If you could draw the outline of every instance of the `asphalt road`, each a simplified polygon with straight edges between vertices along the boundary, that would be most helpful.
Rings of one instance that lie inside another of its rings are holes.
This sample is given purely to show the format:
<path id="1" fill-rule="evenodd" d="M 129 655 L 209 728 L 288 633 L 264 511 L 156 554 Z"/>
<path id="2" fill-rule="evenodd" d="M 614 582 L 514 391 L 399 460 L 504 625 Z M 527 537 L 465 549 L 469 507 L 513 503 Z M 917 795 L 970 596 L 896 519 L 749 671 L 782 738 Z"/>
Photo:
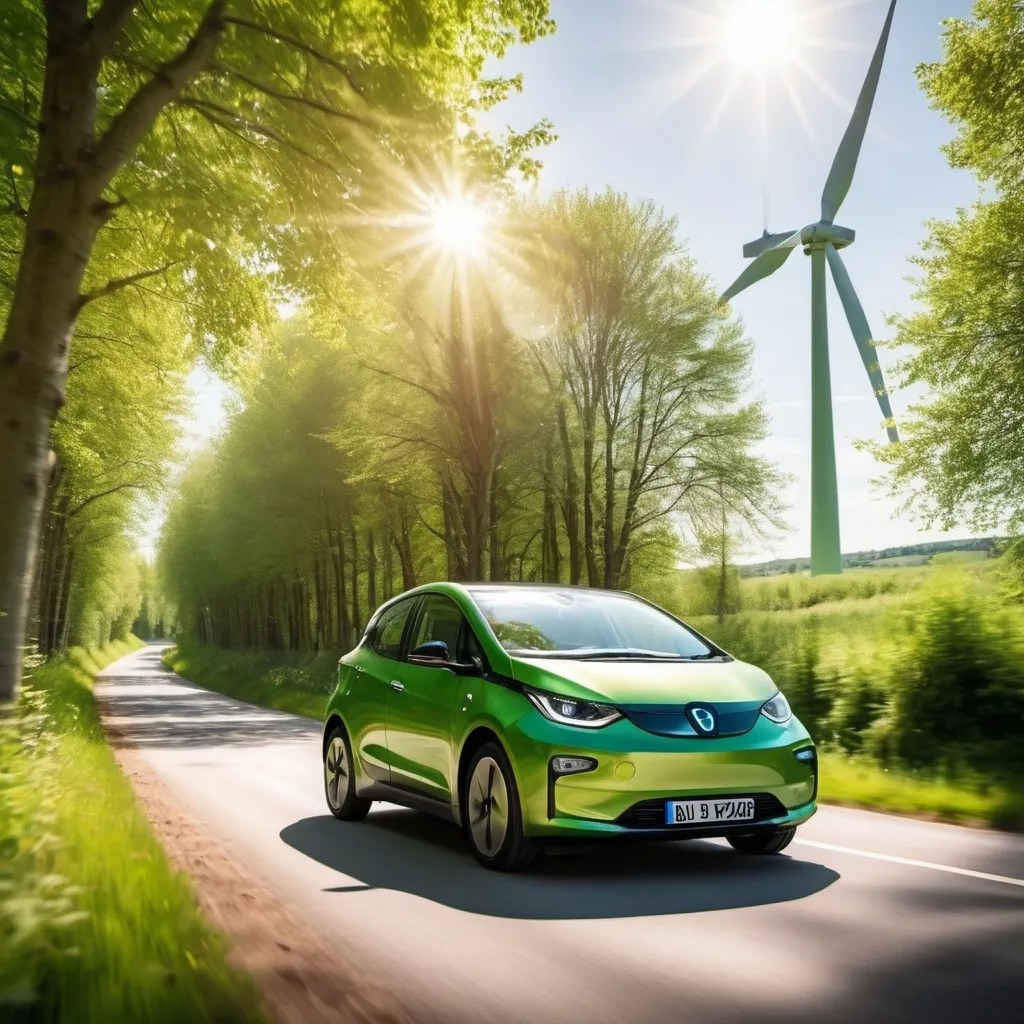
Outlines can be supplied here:
<path id="1" fill-rule="evenodd" d="M 840 1024 L 1024 1020 L 1024 837 L 923 822 L 850 809 L 823 808 L 783 856 L 762 859 L 741 857 L 722 842 L 699 841 L 606 848 L 549 857 L 532 875 L 501 876 L 478 868 L 456 827 L 392 805 L 379 805 L 362 824 L 338 823 L 326 811 L 322 790 L 319 723 L 228 699 L 187 683 L 160 668 L 158 647 L 150 646 L 108 667 L 100 687 L 116 724 L 191 811 L 323 933 L 351 951 L 364 970 L 383 975 L 417 1020 L 458 1024 L 573 1022 L 698 1022 L 702 1024 L 807 1021 Z"/>

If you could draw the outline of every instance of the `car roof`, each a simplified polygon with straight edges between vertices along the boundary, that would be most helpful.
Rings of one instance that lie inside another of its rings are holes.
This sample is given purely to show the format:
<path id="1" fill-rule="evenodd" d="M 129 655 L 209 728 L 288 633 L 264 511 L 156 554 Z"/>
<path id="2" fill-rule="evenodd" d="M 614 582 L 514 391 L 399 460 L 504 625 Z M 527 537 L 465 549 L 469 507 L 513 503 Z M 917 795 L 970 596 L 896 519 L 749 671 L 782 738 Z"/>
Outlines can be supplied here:
<path id="1" fill-rule="evenodd" d="M 488 581 L 477 583 L 464 583 L 459 585 L 469 591 L 482 590 L 514 589 L 539 590 L 576 591 L 594 593 L 604 593 L 619 596 L 635 597 L 627 591 L 592 587 L 584 585 L 511 581 Z"/>

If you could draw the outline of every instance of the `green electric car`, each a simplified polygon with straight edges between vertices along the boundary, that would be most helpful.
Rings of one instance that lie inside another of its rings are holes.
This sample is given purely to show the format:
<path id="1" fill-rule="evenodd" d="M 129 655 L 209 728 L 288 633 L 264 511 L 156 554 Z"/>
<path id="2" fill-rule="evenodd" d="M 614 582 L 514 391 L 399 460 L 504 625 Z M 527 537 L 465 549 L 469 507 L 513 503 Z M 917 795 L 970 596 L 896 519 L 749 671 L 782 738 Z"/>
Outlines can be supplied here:
<path id="1" fill-rule="evenodd" d="M 723 836 L 740 853 L 778 854 L 816 809 L 817 759 L 812 740 L 766 672 L 734 658 L 666 611 L 627 593 L 551 585 L 437 583 L 411 590 L 377 609 L 357 647 L 340 660 L 338 685 L 327 706 L 323 743 L 326 800 L 335 818 L 362 820 L 376 799 L 434 812 L 462 826 L 480 863 L 498 870 L 521 870 L 552 843 L 620 838 L 680 839 Z"/>

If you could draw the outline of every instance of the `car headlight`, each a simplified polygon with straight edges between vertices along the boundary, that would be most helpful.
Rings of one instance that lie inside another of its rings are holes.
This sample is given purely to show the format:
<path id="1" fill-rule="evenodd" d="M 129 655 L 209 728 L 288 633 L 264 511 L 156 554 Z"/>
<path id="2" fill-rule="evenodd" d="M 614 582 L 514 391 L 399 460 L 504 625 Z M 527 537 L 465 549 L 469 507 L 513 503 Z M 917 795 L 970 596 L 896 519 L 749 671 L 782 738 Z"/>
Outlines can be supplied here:
<path id="1" fill-rule="evenodd" d="M 770 720 L 778 724 L 784 724 L 792 718 L 792 711 L 785 697 L 781 692 L 778 692 L 762 705 L 761 712 Z"/>
<path id="2" fill-rule="evenodd" d="M 621 713 L 610 705 L 561 696 L 542 691 L 525 688 L 525 694 L 544 716 L 557 723 L 585 728 L 599 728 L 607 725 L 622 717 Z"/>

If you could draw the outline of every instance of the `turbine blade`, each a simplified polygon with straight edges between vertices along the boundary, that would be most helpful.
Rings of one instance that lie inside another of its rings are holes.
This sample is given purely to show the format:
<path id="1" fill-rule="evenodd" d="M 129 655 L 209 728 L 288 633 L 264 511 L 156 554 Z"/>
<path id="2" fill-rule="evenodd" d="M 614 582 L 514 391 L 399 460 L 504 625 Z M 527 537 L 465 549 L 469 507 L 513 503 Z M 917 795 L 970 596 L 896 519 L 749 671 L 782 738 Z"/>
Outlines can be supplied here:
<path id="1" fill-rule="evenodd" d="M 855 291 L 844 263 L 835 247 L 829 242 L 825 250 L 832 274 L 872 387 L 885 421 L 890 442 L 898 442 L 899 438 L 888 394 L 878 360 L 877 351 L 872 339 L 872 333 L 861 303 Z"/>
<path id="2" fill-rule="evenodd" d="M 887 18 L 849 125 L 839 147 L 822 195 L 821 218 L 823 222 L 832 223 L 848 193 L 852 183 L 861 148 L 872 109 L 881 73 L 897 0 L 891 0 Z"/>
<path id="3" fill-rule="evenodd" d="M 720 302 L 726 303 L 752 285 L 776 272 L 786 261 L 794 249 L 801 244 L 801 232 L 796 232 L 788 237 L 780 244 L 765 250 L 748 266 L 734 283 L 721 295 Z"/>
<path id="4" fill-rule="evenodd" d="M 773 248 L 786 241 L 795 233 L 792 230 L 780 233 L 770 234 L 766 231 L 762 237 L 753 242 L 746 244 L 743 248 L 743 256 L 749 259 L 756 257 L 769 248 Z"/>

